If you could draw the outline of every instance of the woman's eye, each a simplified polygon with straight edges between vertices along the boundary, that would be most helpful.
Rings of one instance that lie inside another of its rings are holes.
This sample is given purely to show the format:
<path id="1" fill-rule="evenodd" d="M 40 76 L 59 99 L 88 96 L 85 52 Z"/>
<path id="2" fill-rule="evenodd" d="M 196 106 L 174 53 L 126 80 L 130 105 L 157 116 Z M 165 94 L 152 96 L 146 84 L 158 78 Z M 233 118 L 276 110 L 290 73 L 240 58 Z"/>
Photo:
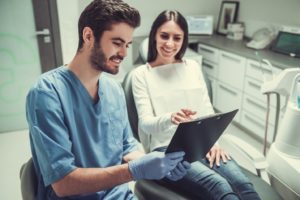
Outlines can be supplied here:
<path id="1" fill-rule="evenodd" d="M 181 39 L 180 37 L 176 37 L 175 36 L 174 41 L 178 42 L 182 40 Z"/>
<path id="2" fill-rule="evenodd" d="M 161 35 L 161 38 L 166 40 L 170 38 L 169 37 L 168 35 Z"/>

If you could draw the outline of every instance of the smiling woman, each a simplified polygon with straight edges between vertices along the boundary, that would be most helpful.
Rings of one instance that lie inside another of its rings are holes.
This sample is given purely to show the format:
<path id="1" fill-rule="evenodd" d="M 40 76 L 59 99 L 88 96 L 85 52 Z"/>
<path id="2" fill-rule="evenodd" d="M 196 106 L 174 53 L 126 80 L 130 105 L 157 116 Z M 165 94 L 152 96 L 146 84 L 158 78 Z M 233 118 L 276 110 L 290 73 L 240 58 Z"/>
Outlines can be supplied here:
<path id="1" fill-rule="evenodd" d="M 174 134 L 178 124 L 191 121 L 196 118 L 206 116 L 214 113 L 200 65 L 194 60 L 187 59 L 183 58 L 187 45 L 188 30 L 187 23 L 184 18 L 178 11 L 170 10 L 165 10 L 158 15 L 152 25 L 149 37 L 148 54 L 147 63 L 136 68 L 132 73 L 132 90 L 138 114 L 138 118 L 139 136 L 146 152 L 153 151 L 165 152 Z M 178 188 L 183 192 L 191 194 L 199 199 L 228 199 L 232 200 L 237 199 L 260 199 L 249 179 L 245 176 L 235 161 L 231 159 L 228 153 L 217 144 L 214 144 L 204 158 L 193 162 L 190 169 L 185 157 L 179 170 L 166 176 L 163 181 L 168 185 Z"/>

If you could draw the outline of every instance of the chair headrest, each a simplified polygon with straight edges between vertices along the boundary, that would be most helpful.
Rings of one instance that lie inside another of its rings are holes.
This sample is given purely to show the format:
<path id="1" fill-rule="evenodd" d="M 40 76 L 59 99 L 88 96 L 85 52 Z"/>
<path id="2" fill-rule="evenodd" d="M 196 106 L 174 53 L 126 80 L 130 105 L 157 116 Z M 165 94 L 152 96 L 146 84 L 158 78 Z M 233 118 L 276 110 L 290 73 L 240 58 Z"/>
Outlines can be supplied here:
<path id="1" fill-rule="evenodd" d="M 148 51 L 148 47 L 149 39 L 148 37 L 144 39 L 141 43 L 139 49 L 139 53 L 144 63 L 148 62 L 147 61 Z"/>

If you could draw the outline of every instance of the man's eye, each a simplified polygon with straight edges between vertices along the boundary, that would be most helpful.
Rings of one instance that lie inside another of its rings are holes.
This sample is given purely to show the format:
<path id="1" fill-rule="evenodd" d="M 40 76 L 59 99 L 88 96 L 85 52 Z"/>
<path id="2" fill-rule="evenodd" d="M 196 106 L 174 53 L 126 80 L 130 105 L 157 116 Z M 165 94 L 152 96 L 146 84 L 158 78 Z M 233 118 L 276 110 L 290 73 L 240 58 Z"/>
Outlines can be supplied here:
<path id="1" fill-rule="evenodd" d="M 118 47 L 121 47 L 122 45 L 123 44 L 118 42 L 114 42 L 112 43 Z"/>

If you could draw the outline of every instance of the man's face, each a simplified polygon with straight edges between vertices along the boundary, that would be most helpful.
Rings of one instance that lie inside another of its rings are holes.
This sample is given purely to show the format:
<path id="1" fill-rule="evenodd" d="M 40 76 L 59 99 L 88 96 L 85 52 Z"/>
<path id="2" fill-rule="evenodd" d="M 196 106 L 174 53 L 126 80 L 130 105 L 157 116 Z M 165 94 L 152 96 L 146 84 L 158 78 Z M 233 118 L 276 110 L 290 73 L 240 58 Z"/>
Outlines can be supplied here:
<path id="1" fill-rule="evenodd" d="M 119 70 L 119 66 L 124 58 L 127 56 L 127 50 L 128 46 L 132 43 L 132 37 L 134 28 L 125 23 L 118 23 L 111 26 L 111 30 L 104 31 L 99 41 L 95 41 L 93 49 L 92 48 L 90 59 L 93 67 L 98 70 L 113 74 L 117 74 Z"/>

